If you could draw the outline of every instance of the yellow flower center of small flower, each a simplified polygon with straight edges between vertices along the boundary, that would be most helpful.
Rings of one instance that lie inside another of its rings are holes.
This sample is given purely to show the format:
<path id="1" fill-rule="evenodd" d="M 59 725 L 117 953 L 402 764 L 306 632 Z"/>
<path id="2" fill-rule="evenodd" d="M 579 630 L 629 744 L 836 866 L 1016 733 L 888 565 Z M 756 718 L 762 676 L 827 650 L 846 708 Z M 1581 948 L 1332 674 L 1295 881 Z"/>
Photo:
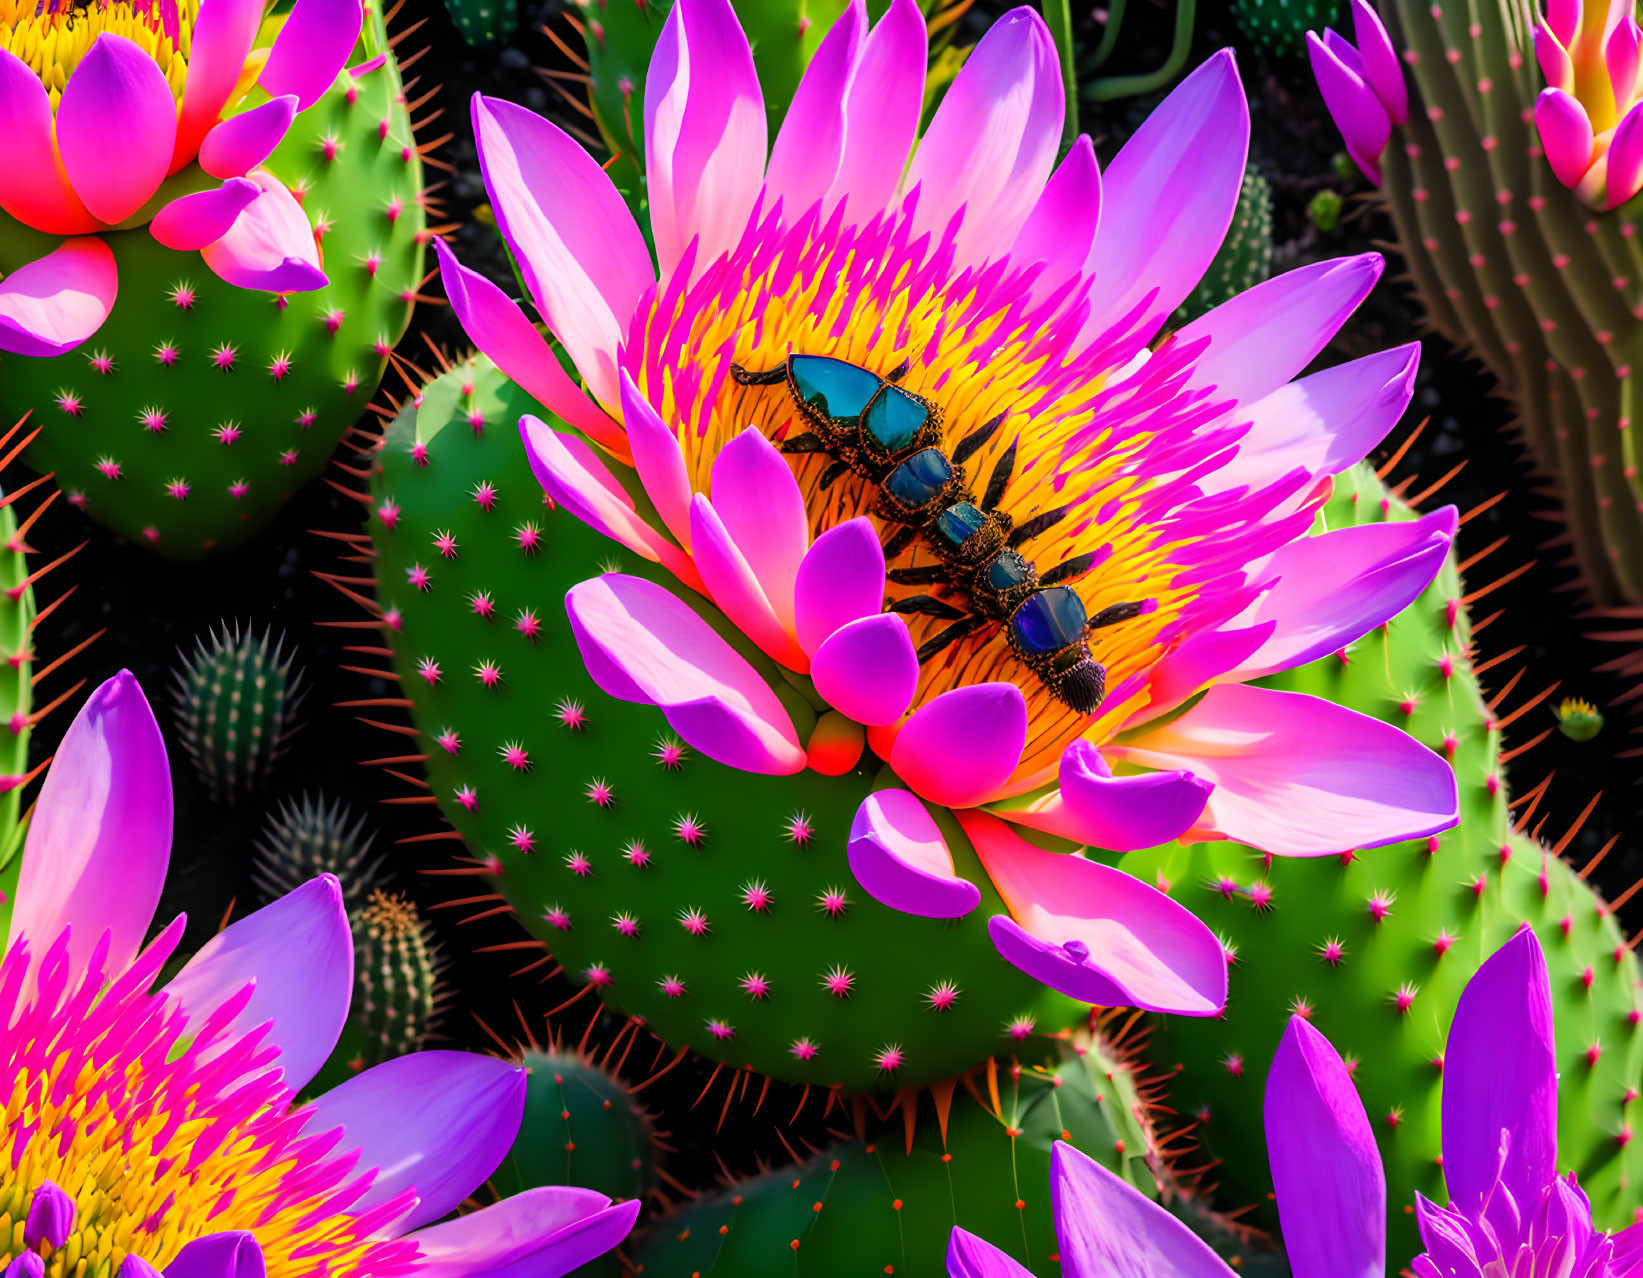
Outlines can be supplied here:
<path id="1" fill-rule="evenodd" d="M 31 68 L 47 88 L 54 111 L 68 79 L 99 35 L 106 32 L 125 37 L 143 49 L 163 72 L 174 95 L 180 103 L 186 79 L 191 39 L 201 0 L 177 0 L 177 42 L 168 37 L 158 4 L 135 4 L 127 0 L 102 3 L 97 0 L 83 7 L 56 8 L 53 2 L 42 12 L 33 0 L 0 0 L 0 48 L 7 49 Z"/>

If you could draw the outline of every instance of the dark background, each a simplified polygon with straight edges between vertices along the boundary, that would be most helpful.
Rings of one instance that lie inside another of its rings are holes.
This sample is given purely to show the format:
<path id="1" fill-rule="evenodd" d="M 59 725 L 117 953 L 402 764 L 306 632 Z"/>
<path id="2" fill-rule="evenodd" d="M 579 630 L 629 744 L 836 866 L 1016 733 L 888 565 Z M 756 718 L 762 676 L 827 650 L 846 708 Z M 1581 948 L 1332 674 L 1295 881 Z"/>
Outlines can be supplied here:
<path id="1" fill-rule="evenodd" d="M 580 1038 L 597 1012 L 590 999 L 548 1018 L 575 989 L 538 971 L 515 975 L 534 955 L 482 950 L 524 937 L 517 923 L 488 903 L 452 904 L 486 892 L 479 880 L 425 874 L 452 866 L 450 843 L 398 843 L 444 827 L 433 807 L 385 803 L 408 794 L 405 784 L 365 761 L 409 752 L 404 740 L 362 725 L 337 702 L 395 694 L 390 687 L 340 668 L 367 663 L 340 651 L 360 635 L 323 625 L 361 614 L 314 573 L 339 569 L 339 544 L 319 534 L 362 528 L 361 506 L 319 482 L 294 498 L 265 536 L 237 554 L 199 564 L 174 565 L 115 538 L 59 501 L 29 537 L 47 560 L 84 541 L 82 553 L 42 583 L 41 606 L 76 582 L 79 588 L 40 630 L 39 665 L 106 627 L 106 633 L 40 689 L 44 700 L 79 679 L 99 681 L 123 666 L 134 671 L 155 704 L 172 745 L 177 807 L 174 871 L 161 914 L 187 909 L 192 945 L 210 935 L 230 908 L 240 915 L 260 902 L 249 880 L 251 843 L 280 799 L 314 789 L 345 799 L 372 822 L 398 882 L 429 914 L 448 959 L 453 998 L 441 1032 L 451 1044 L 483 1050 L 524 1035 Z M 1441 496 L 1466 511 L 1503 492 L 1507 496 L 1461 529 L 1462 557 L 1506 539 L 1468 574 L 1472 589 L 1529 565 L 1480 605 L 1480 614 L 1501 613 L 1479 636 L 1480 660 L 1521 647 L 1487 677 L 1496 691 L 1521 667 L 1525 674 L 1500 708 L 1506 714 L 1551 684 L 1559 694 L 1521 716 L 1505 732 L 1509 750 L 1551 733 L 1512 760 L 1508 777 L 1518 795 L 1556 773 L 1536 816 L 1549 840 L 1560 837 L 1594 796 L 1602 795 L 1566 854 L 1580 865 L 1614 835 L 1620 838 L 1592 878 L 1610 898 L 1626 890 L 1643 870 L 1643 850 L 1634 825 L 1639 771 L 1625 707 L 1613 708 L 1598 738 L 1580 745 L 1559 734 L 1550 706 L 1564 694 L 1610 704 L 1629 690 L 1618 676 L 1591 673 L 1625 649 L 1585 636 L 1617 622 L 1591 617 L 1563 552 L 1548 545 L 1558 530 L 1508 427 L 1510 414 L 1473 363 L 1429 338 L 1415 407 L 1379 455 L 1388 457 L 1426 416 L 1431 422 L 1392 472 L 1418 492 L 1463 461 Z M 261 800 L 227 808 L 207 802 L 175 737 L 169 690 L 179 652 L 224 619 L 271 627 L 294 643 L 309 688 L 299 733 Z M 1364 185 L 1341 181 L 1330 165 L 1339 142 L 1301 60 L 1266 63 L 1241 44 L 1221 3 L 1200 7 L 1190 66 L 1225 43 L 1237 46 L 1254 117 L 1254 155 L 1275 190 L 1277 270 L 1371 247 L 1392 235 Z M 485 198 L 467 128 L 467 99 L 475 89 L 513 99 L 568 123 L 587 125 L 533 68 L 567 66 L 564 55 L 538 27 L 545 23 L 575 45 L 559 0 L 529 5 L 510 48 L 474 51 L 458 36 L 437 0 L 407 0 L 397 24 L 425 23 L 400 49 L 430 48 L 414 70 L 420 91 L 442 83 L 445 114 L 432 129 L 457 135 L 437 156 L 453 166 L 441 195 L 453 220 L 459 257 L 507 278 L 492 232 L 471 218 Z M 760 1157 L 785 1157 L 775 1124 L 793 1112 L 795 1099 L 780 1088 L 751 1121 L 751 1098 L 716 1132 L 727 1083 L 715 1078 L 708 1100 L 691 1110 L 712 1070 L 686 1062 L 649 1090 L 644 1099 L 668 1112 L 678 1153 L 668 1165 L 686 1183 L 706 1184 L 725 1166 L 748 1171 Z M 1420 310 L 1395 277 L 1394 269 L 1322 362 L 1410 340 Z M 1172 8 L 1132 0 L 1112 67 L 1142 71 L 1164 60 Z M 1082 123 L 1106 159 L 1161 95 L 1084 108 Z M 424 338 L 460 350 L 463 339 L 446 308 L 424 306 L 400 354 L 430 368 Z M 1333 231 L 1320 232 L 1306 212 L 1312 197 L 1327 187 L 1347 197 L 1345 214 Z M 795 1149 L 843 1120 L 813 1104 L 785 1133 Z M 48 755 L 84 692 L 47 719 L 33 738 L 36 761 Z M 1005 4 L 982 0 L 963 19 L 961 43 L 970 43 Z M 637 1082 L 651 1069 L 657 1046 L 641 1042 L 627 1057 L 627 1073 Z M 1078 22 L 1085 49 L 1094 46 L 1101 18 L 1089 11 Z M 593 1025 L 593 1043 L 609 1040 L 615 1024 Z M 385 388 L 397 394 L 405 387 L 392 371 Z M 1643 900 L 1623 913 L 1637 926 Z"/>

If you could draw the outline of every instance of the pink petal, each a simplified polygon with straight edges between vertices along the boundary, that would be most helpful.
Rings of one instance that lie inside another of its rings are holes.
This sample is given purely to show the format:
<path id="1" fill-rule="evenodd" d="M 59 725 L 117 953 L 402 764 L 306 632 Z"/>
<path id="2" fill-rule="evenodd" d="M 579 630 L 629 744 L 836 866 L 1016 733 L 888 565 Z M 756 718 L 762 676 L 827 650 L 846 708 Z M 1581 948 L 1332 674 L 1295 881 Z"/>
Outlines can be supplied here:
<path id="1" fill-rule="evenodd" d="M 1214 686 L 1191 709 L 1165 725 L 1106 750 L 1106 754 L 1156 768 L 1188 769 L 1216 785 L 1205 814 L 1205 825 L 1219 835 L 1280 855 L 1329 855 L 1421 837 L 1452 827 L 1458 819 L 1454 771 L 1443 758 L 1395 727 L 1316 697 L 1234 683 Z"/>
<path id="2" fill-rule="evenodd" d="M 1379 158 L 1390 137 L 1391 121 L 1386 107 L 1357 69 L 1350 67 L 1331 46 L 1308 31 L 1306 39 L 1311 68 L 1325 103 L 1351 154 L 1378 185 L 1380 179 Z"/>
<path id="3" fill-rule="evenodd" d="M 1276 631 L 1228 678 L 1245 679 L 1295 667 L 1341 649 L 1404 610 L 1425 590 L 1444 564 L 1459 520 L 1454 507 L 1444 507 L 1415 521 L 1354 526 L 1300 539 L 1277 551 L 1262 568 L 1262 576 L 1277 574 L 1279 582 L 1259 599 L 1242 622 L 1276 621 Z"/>
<path id="4" fill-rule="evenodd" d="M 892 203 L 915 141 L 922 110 L 927 64 L 926 22 L 916 0 L 892 0 L 883 16 L 873 27 L 845 95 L 845 137 L 837 174 L 828 199 L 846 199 L 853 218 L 864 222 Z"/>
<path id="5" fill-rule="evenodd" d="M 1100 313 L 1092 316 L 1086 331 L 1104 329 L 1138 307 L 1156 290 L 1144 309 L 1137 333 L 1146 338 L 1186 298 L 1211 262 L 1230 225 L 1243 180 L 1249 137 L 1248 109 L 1231 52 L 1223 50 L 1207 59 L 1171 93 L 1120 151 L 1103 175 L 1103 211 L 1089 270 L 1099 281 Z"/>
<path id="6" fill-rule="evenodd" d="M 1009 821 L 1090 846 L 1120 852 L 1152 847 L 1179 838 L 1197 824 L 1213 786 L 1187 771 L 1150 772 L 1116 778 L 1093 742 L 1077 739 L 1064 750 L 1059 765 L 1059 785 L 1046 796 L 1026 805 L 1006 803 L 989 809 Z"/>
<path id="7" fill-rule="evenodd" d="M 693 494 L 689 477 L 678 440 L 638 389 L 625 368 L 620 373 L 620 389 L 624 429 L 636 469 L 647 496 L 674 537 L 688 553 L 690 547 L 690 507 Z"/>
<path id="8" fill-rule="evenodd" d="M 1148 676 L 1150 697 L 1147 705 L 1132 716 L 1131 723 L 1144 722 L 1171 710 L 1212 683 L 1224 680 L 1259 651 L 1277 628 L 1276 622 L 1268 620 L 1257 625 L 1198 632 L 1190 635 L 1155 664 Z"/>
<path id="9" fill-rule="evenodd" d="M 794 96 L 772 150 L 765 177 L 766 205 L 780 200 L 789 223 L 822 198 L 834 184 L 845 143 L 847 91 L 865 44 L 867 17 L 861 0 L 851 0 L 823 39 Z"/>
<path id="10" fill-rule="evenodd" d="M 1202 1017 L 1218 1014 L 1226 1002 L 1227 963 L 1221 943 L 1203 923 L 1164 893 L 1123 872 L 1073 854 L 1044 851 L 1028 843 L 997 817 L 974 811 L 960 811 L 956 816 L 1010 913 L 991 918 L 988 933 L 1006 961 L 1067 996 L 1103 1006 L 1130 1006 Z"/>
<path id="11" fill-rule="evenodd" d="M 880 537 L 868 517 L 857 517 L 828 529 L 815 540 L 800 565 L 795 580 L 795 629 L 798 640 L 806 652 L 813 655 L 828 636 L 849 622 L 878 614 L 884 605 L 885 565 Z"/>
<path id="12" fill-rule="evenodd" d="M 700 580 L 688 557 L 640 517 L 630 496 L 588 445 L 574 436 L 556 431 L 533 415 L 524 415 L 519 424 L 532 470 L 550 498 L 582 522 L 652 562 L 659 562 L 694 589 Z"/>
<path id="13" fill-rule="evenodd" d="M 913 791 L 935 803 L 951 807 L 969 807 L 995 797 L 1014 771 L 1025 743 L 1027 723 L 1025 701 L 1014 683 L 994 682 L 963 686 L 941 694 L 917 710 L 899 731 L 889 757 L 892 769 Z"/>
<path id="14" fill-rule="evenodd" d="M 1566 45 L 1574 41 L 1579 31 L 1582 17 L 1583 0 L 1548 0 L 1544 6 L 1544 22 L 1550 32 Z"/>
<path id="15" fill-rule="evenodd" d="M 296 96 L 299 110 L 305 110 L 316 103 L 331 86 L 345 66 L 359 38 L 364 15 L 360 0 L 296 0 L 275 40 L 267 62 L 258 79 L 258 85 L 272 97 Z"/>
<path id="16" fill-rule="evenodd" d="M 150 232 L 160 244 L 176 251 L 198 251 L 227 234 L 240 214 L 262 192 L 258 184 L 244 178 L 233 177 L 217 187 L 182 196 L 168 203 L 159 210 L 149 224 Z"/>
<path id="17" fill-rule="evenodd" d="M 1183 327 L 1176 338 L 1183 344 L 1209 339 L 1209 346 L 1193 366 L 1190 384 L 1196 388 L 1214 388 L 1210 401 L 1252 404 L 1276 391 L 1307 366 L 1326 345 L 1379 279 L 1385 264 L 1379 254 L 1371 253 L 1304 266 L 1258 284 Z"/>
<path id="18" fill-rule="evenodd" d="M 980 893 L 976 885 L 957 875 L 945 838 L 922 802 L 908 790 L 887 789 L 873 792 L 860 806 L 852 823 L 848 848 L 849 865 L 859 884 L 877 901 L 901 912 L 930 918 L 959 918 L 969 913 L 979 903 Z"/>
<path id="19" fill-rule="evenodd" d="M 772 658 L 801 673 L 809 671 L 809 659 L 778 615 L 737 540 L 733 538 L 710 501 L 699 493 L 691 501 L 691 532 L 692 560 L 712 600 L 737 628 Z"/>
<path id="20" fill-rule="evenodd" d="M 543 118 L 517 105 L 475 94 L 471 114 L 485 181 L 502 233 L 513 250 L 520 272 L 542 317 L 567 350 L 595 397 L 608 407 L 618 404 L 617 352 L 640 297 L 655 282 L 648 250 L 630 211 L 603 170 L 581 145 Z"/>
<path id="21" fill-rule="evenodd" d="M 416 1244 L 419 1255 L 414 1272 L 421 1278 L 560 1278 L 616 1247 L 631 1231 L 641 1205 L 638 1199 L 619 1204 L 592 1190 L 559 1186 L 536 1187 L 481 1209 L 408 1235 L 406 1240 Z"/>
<path id="22" fill-rule="evenodd" d="M 175 172 L 194 159 L 204 137 L 215 126 L 237 82 L 261 24 L 264 7 L 263 0 L 214 0 L 200 5 L 192 32 L 187 76 L 169 171 Z"/>
<path id="23" fill-rule="evenodd" d="M 763 98 L 748 42 L 728 0 L 679 0 L 670 12 L 650 62 L 644 95 L 647 184 L 652 228 L 663 279 L 669 275 L 692 240 L 700 242 L 694 261 L 699 272 L 732 246 L 740 236 L 759 195 L 767 146 L 767 127 Z"/>
<path id="24" fill-rule="evenodd" d="M 565 421 L 623 461 L 627 455 L 627 440 L 613 421 L 567 375 L 541 335 L 516 303 L 485 277 L 460 265 L 442 239 L 433 239 L 447 298 L 469 338 L 515 383 Z"/>
<path id="25" fill-rule="evenodd" d="M 1264 1095 L 1264 1124 L 1284 1244 L 1294 1278 L 1382 1278 L 1386 1271 L 1386 1188 L 1382 1163 L 1373 1132 L 1347 1066 L 1330 1042 L 1304 1019 L 1293 1015 L 1271 1064 Z"/>
<path id="26" fill-rule="evenodd" d="M 1609 75 L 1617 115 L 1624 116 L 1633 103 L 1636 91 L 1643 34 L 1634 15 L 1628 12 L 1622 15 L 1606 41 L 1604 59 Z"/>
<path id="27" fill-rule="evenodd" d="M 325 287 L 329 281 L 320 266 L 318 247 L 305 212 L 284 185 L 266 170 L 259 170 L 248 177 L 261 188 L 261 195 L 242 212 L 225 236 L 200 251 L 205 263 L 216 275 L 236 287 L 278 293 L 313 291 Z"/>
<path id="28" fill-rule="evenodd" d="M 0 280 L 0 351 L 35 357 L 53 357 L 73 349 L 97 333 L 111 310 L 118 292 L 117 266 L 111 249 L 97 236 L 83 236 L 67 240 L 47 256 L 21 266 Z"/>
<path id="29" fill-rule="evenodd" d="M 319 1071 L 334 1049 L 348 1016 L 354 977 L 352 936 L 337 879 L 324 874 L 212 936 L 164 989 L 181 1006 L 196 1027 L 250 984 L 255 985 L 249 1002 L 230 1024 L 229 1036 L 236 1038 L 272 1021 L 268 1041 L 280 1049 L 278 1064 L 289 1092 L 298 1093 Z"/>
<path id="30" fill-rule="evenodd" d="M 1100 174 L 1089 135 L 1081 133 L 1070 152 L 1045 185 L 1036 204 L 1008 252 L 1013 265 L 1024 267 L 1043 262 L 1043 270 L 1033 284 L 1034 297 L 1042 299 L 1082 272 L 1094 246 L 1098 228 L 1102 195 Z"/>
<path id="31" fill-rule="evenodd" d="M 946 1262 L 948 1278 L 1032 1278 L 1031 1273 L 997 1248 L 956 1225 L 950 1234 Z"/>
<path id="32" fill-rule="evenodd" d="M 1113 1173 L 1063 1141 L 1055 1141 L 1052 1151 L 1052 1205 L 1064 1278 L 1232 1278 L 1233 1271 L 1181 1220 Z"/>
<path id="33" fill-rule="evenodd" d="M 224 179 L 242 176 L 264 162 L 284 138 L 298 109 L 298 97 L 288 93 L 227 119 L 213 127 L 201 143 L 198 159 L 203 170 L 212 176 Z"/>
<path id="34" fill-rule="evenodd" d="M 886 726 L 897 722 L 909 707 L 918 684 L 919 668 L 916 652 L 904 619 L 891 613 L 853 620 L 834 632 L 816 651 L 809 670 L 817 691 L 828 704 L 857 722 L 869 726 Z"/>
<path id="35" fill-rule="evenodd" d="M 1284 385 L 1238 413 L 1252 423 L 1233 460 L 1201 481 L 1206 492 L 1216 493 L 1243 485 L 1255 491 L 1300 468 L 1313 477 L 1337 474 L 1366 457 L 1400 419 L 1412 395 L 1420 354 L 1418 342 L 1333 366 Z"/>
<path id="36" fill-rule="evenodd" d="M 1605 197 L 1606 207 L 1613 208 L 1629 200 L 1643 187 L 1643 103 L 1630 108 L 1615 130 L 1607 156 Z"/>
<path id="37" fill-rule="evenodd" d="M 804 500 L 787 461 L 761 431 L 751 426 L 725 444 L 713 462 L 710 482 L 713 508 L 748 563 L 783 628 L 793 630 L 795 576 L 810 544 L 809 519 Z"/>
<path id="38" fill-rule="evenodd" d="M 1593 128 L 1584 106 L 1570 94 L 1558 88 L 1546 88 L 1540 95 L 1535 104 L 1535 121 L 1545 156 L 1559 182 L 1570 188 L 1578 186 L 1593 162 Z"/>
<path id="39" fill-rule="evenodd" d="M 1568 46 L 1546 27 L 1537 27 L 1533 34 L 1533 46 L 1537 61 L 1549 86 L 1571 92 L 1576 88 L 1576 78 L 1573 62 L 1568 52 Z"/>
<path id="40" fill-rule="evenodd" d="M 1386 109 L 1392 123 L 1401 125 L 1409 120 L 1407 86 L 1399 59 L 1384 25 L 1372 6 L 1365 0 L 1353 0 L 1352 7 L 1355 36 L 1363 66 L 1363 76 Z"/>
<path id="41" fill-rule="evenodd" d="M 785 776 L 805 768 L 806 756 L 787 713 L 770 687 L 695 611 L 661 587 L 639 578 L 610 574 L 578 584 L 565 597 L 574 635 L 590 674 L 606 692 L 621 699 L 657 705 L 688 744 L 720 762 L 750 772 Z"/>
<path id="42" fill-rule="evenodd" d="M 8 50 L 0 49 L 0 135 L 6 138 L 6 162 L 0 165 L 0 208 L 27 225 L 50 234 L 73 235 L 97 229 L 99 225 L 77 196 L 58 158 L 50 99 L 42 82 L 30 67 Z"/>
<path id="43" fill-rule="evenodd" d="M 69 726 L 46 775 L 27 832 L 8 940 L 26 937 L 39 957 L 70 927 L 69 957 L 75 971 L 82 968 L 106 931 L 111 935 L 107 972 L 121 972 L 138 953 L 160 897 L 169 858 L 173 817 L 170 772 L 164 743 L 151 709 L 132 674 L 123 670 L 92 693 Z"/>
<path id="44" fill-rule="evenodd" d="M 57 138 L 63 166 L 80 199 L 92 215 L 109 224 L 121 222 L 145 204 L 166 177 L 176 133 L 177 105 L 162 71 L 138 45 L 124 37 L 104 31 L 96 39 L 70 75 L 59 100 L 56 115 Z"/>

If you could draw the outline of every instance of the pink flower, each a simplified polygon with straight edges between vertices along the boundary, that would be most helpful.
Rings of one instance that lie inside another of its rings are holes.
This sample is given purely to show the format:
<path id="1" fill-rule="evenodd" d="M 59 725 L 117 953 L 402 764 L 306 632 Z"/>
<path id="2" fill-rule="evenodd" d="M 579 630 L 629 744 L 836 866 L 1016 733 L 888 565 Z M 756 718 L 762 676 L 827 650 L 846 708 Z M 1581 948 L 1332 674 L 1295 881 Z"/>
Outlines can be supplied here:
<path id="1" fill-rule="evenodd" d="M 1643 189 L 1643 114 L 1637 110 L 1643 98 L 1640 58 L 1643 37 L 1632 4 L 1591 0 L 1551 0 L 1534 33 L 1534 53 L 1548 85 L 1536 102 L 1535 121 L 1546 158 L 1558 180 L 1596 209 L 1615 208 Z"/>
<path id="2" fill-rule="evenodd" d="M 1403 125 L 1409 118 L 1407 88 L 1398 58 L 1383 23 L 1366 0 L 1351 0 L 1356 47 L 1330 29 L 1321 36 L 1307 32 L 1308 55 L 1321 92 L 1354 161 L 1377 185 L 1380 180 L 1379 158 L 1388 141 L 1393 124 Z"/>

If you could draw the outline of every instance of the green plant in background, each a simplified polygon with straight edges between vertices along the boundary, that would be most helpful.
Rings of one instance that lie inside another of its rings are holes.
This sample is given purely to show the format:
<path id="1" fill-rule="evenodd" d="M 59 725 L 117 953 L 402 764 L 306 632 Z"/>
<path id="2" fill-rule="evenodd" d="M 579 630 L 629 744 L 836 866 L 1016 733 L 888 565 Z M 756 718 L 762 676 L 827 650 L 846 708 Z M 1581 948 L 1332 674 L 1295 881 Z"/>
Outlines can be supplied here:
<path id="1" fill-rule="evenodd" d="M 499 44 L 507 40 L 519 26 L 518 0 L 445 0 L 445 7 L 451 20 L 461 35 L 469 44 L 482 47 Z"/>
<path id="2" fill-rule="evenodd" d="M 1335 21 L 1339 0 L 1232 0 L 1232 13 L 1240 33 L 1259 54 L 1268 57 L 1292 57 L 1305 51 L 1305 34 L 1309 29 L 1324 27 Z"/>
<path id="3" fill-rule="evenodd" d="M 305 693 L 302 671 L 295 667 L 295 650 L 287 651 L 284 638 L 274 639 L 269 628 L 258 634 L 248 627 L 224 623 L 220 629 L 196 640 L 195 653 L 183 659 L 175 674 L 174 691 L 177 731 L 208 797 L 214 802 L 235 803 L 263 786 L 299 723 L 296 717 Z"/>
<path id="4" fill-rule="evenodd" d="M 445 965 L 428 925 L 407 897 L 377 889 L 364 906 L 351 915 L 355 949 L 355 991 L 344 1041 L 352 1037 L 357 1044 L 357 1060 L 366 1067 L 423 1049 L 441 1011 L 440 975 Z"/>
<path id="5" fill-rule="evenodd" d="M 287 801 L 267 817 L 253 856 L 253 881 L 267 902 L 275 900 L 321 874 L 332 874 L 340 883 L 345 908 L 352 917 L 383 882 L 382 855 L 373 853 L 376 832 L 367 829 L 366 820 L 341 801 L 307 794 Z"/>
<path id="6" fill-rule="evenodd" d="M 1206 272 L 1175 314 L 1174 321 L 1178 326 L 1196 319 L 1242 292 L 1267 279 L 1270 275 L 1273 243 L 1271 187 L 1264 177 L 1252 163 L 1246 170 L 1235 212 L 1226 237 Z"/>

